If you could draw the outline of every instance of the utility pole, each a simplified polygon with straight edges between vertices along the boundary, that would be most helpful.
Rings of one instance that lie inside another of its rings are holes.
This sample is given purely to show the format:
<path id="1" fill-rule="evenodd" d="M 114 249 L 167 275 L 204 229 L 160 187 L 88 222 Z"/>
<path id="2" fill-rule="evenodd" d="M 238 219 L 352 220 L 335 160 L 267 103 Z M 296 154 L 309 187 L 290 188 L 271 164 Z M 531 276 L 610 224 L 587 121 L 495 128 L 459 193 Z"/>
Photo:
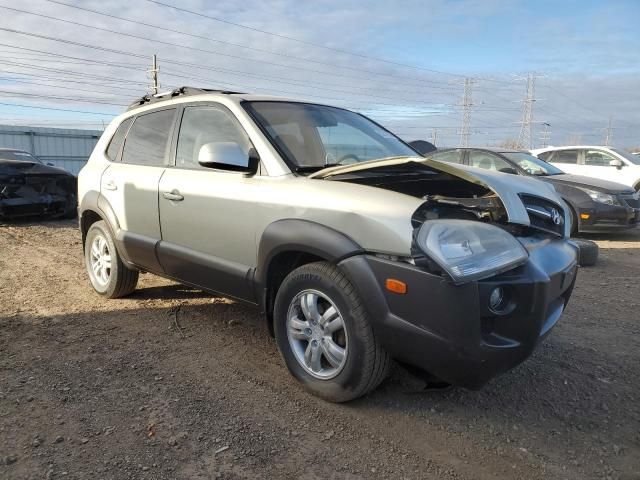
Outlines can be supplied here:
<path id="1" fill-rule="evenodd" d="M 609 116 L 608 126 L 606 129 L 606 133 L 604 143 L 605 146 L 611 146 L 612 140 L 612 116 Z"/>
<path id="2" fill-rule="evenodd" d="M 160 86 L 158 80 L 158 74 L 159 70 L 157 64 L 157 58 L 156 54 L 153 54 L 152 61 L 152 66 L 151 70 L 146 71 L 151 74 L 152 83 L 151 88 L 153 95 L 158 94 Z"/>
<path id="3" fill-rule="evenodd" d="M 460 133 L 460 147 L 467 147 L 469 143 L 470 131 L 470 123 L 471 107 L 473 106 L 472 97 L 472 85 L 476 82 L 472 77 L 466 77 L 463 84 L 464 87 L 462 103 L 460 105 L 462 108 L 462 123 Z"/>
<path id="4" fill-rule="evenodd" d="M 543 128 L 543 132 L 541 137 L 542 145 L 543 148 L 548 146 L 550 139 L 550 129 L 551 125 L 546 122 L 542 122 Z"/>
<path id="5" fill-rule="evenodd" d="M 533 116 L 532 107 L 534 102 L 536 101 L 535 96 L 535 85 L 536 75 L 533 73 L 528 73 L 527 78 L 525 97 L 523 101 L 521 128 L 518 140 L 518 147 L 521 149 L 525 148 L 529 149 L 532 148 L 532 134 Z"/>

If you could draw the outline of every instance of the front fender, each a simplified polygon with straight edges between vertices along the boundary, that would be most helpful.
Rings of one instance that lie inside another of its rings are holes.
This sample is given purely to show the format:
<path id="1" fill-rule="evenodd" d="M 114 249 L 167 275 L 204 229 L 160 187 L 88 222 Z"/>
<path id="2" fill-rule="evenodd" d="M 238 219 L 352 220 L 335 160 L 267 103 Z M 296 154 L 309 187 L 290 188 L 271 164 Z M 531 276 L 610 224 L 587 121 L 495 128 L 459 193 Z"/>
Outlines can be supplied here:
<path id="1" fill-rule="evenodd" d="M 262 285 L 266 285 L 267 275 L 272 259 L 281 253 L 289 251 L 303 252 L 317 256 L 335 264 L 346 257 L 365 251 L 355 241 L 339 231 L 315 222 L 299 219 L 282 219 L 268 225 L 261 236 L 258 248 L 256 279 Z"/>

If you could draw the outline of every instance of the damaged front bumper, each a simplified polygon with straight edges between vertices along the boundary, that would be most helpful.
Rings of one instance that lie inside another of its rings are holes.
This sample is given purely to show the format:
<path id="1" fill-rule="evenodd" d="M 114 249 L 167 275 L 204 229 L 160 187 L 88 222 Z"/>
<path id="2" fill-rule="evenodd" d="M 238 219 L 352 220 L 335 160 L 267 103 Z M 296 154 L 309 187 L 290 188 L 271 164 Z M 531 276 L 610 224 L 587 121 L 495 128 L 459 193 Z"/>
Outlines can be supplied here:
<path id="1" fill-rule="evenodd" d="M 374 333 L 393 358 L 427 371 L 445 381 L 471 389 L 478 389 L 493 377 L 514 367 L 526 359 L 557 322 L 567 304 L 575 282 L 577 268 L 575 247 L 560 239 L 547 239 L 525 244 L 530 256 L 527 263 L 508 272 L 483 280 L 456 286 L 442 277 L 428 272 L 409 264 L 387 260 L 371 255 L 359 255 L 340 261 L 340 266 L 360 289 L 373 322 Z M 497 287 L 501 287 L 509 299 L 508 307 L 495 314 L 489 307 L 490 294 Z M 400 280 L 407 285 L 406 294 L 393 293 L 383 288 L 388 278 Z"/>
<path id="2" fill-rule="evenodd" d="M 38 216 L 45 215 L 53 217 L 67 215 L 75 210 L 77 201 L 75 191 L 70 189 L 56 188 L 52 188 L 50 192 L 45 191 L 41 188 L 33 188 L 27 185 L 19 186 L 0 184 L 0 218 L 9 219 L 32 216 Z"/>

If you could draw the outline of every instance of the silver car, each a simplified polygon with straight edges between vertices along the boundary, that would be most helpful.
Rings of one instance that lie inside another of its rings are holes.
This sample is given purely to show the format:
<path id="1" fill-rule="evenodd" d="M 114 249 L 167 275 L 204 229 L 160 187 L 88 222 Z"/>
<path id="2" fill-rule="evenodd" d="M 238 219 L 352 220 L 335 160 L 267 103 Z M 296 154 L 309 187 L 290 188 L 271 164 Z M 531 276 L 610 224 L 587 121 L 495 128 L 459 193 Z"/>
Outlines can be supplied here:
<path id="1" fill-rule="evenodd" d="M 166 94 L 142 98 L 109 125 L 79 177 L 79 214 L 87 272 L 96 292 L 111 299 L 133 293 L 140 271 L 151 272 L 203 290 L 258 305 L 292 375 L 313 393 L 334 402 L 348 401 L 374 390 L 386 376 L 392 358 L 414 366 L 447 383 L 475 389 L 524 360 L 557 322 L 569 300 L 576 276 L 576 249 L 567 241 L 571 218 L 553 187 L 539 181 L 427 160 L 383 127 L 356 113 L 338 108 L 283 99 L 185 87 Z"/>

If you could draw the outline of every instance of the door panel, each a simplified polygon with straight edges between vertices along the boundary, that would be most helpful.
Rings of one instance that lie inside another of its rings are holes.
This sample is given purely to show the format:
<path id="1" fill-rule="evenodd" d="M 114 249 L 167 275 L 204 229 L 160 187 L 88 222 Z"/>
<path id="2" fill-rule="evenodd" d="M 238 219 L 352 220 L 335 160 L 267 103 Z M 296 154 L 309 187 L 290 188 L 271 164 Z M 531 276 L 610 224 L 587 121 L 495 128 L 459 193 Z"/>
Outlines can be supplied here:
<path id="1" fill-rule="evenodd" d="M 158 248 L 159 259 L 167 274 L 177 279 L 211 290 L 253 302 L 252 274 L 256 263 L 255 216 L 255 202 L 259 201 L 258 191 L 261 177 L 247 178 L 240 174 L 206 170 L 168 169 L 160 180 L 160 196 L 159 205 L 162 240 Z M 182 196 L 182 200 L 173 200 L 165 197 L 165 193 Z"/>
<path id="2" fill-rule="evenodd" d="M 122 147 L 114 146 L 111 156 L 115 160 L 103 174 L 101 181 L 101 192 L 113 209 L 119 224 L 116 234 L 116 240 L 120 252 L 127 260 L 145 269 L 159 273 L 163 271 L 156 257 L 156 246 L 161 237 L 158 209 L 158 184 L 165 170 L 169 158 L 170 140 L 174 126 L 177 109 L 167 108 L 142 114 L 134 118 L 133 122 L 127 130 Z M 125 121 L 119 130 L 125 131 Z"/>
<path id="3" fill-rule="evenodd" d="M 161 238 L 158 214 L 158 184 L 165 169 L 161 167 L 153 167 L 116 163 L 112 163 L 102 175 L 101 186 L 101 193 L 109 203 L 114 211 L 119 224 L 119 229 L 116 233 L 116 240 L 123 256 L 131 262 L 141 267 L 158 272 L 162 271 L 155 254 L 155 245 Z"/>
<path id="4" fill-rule="evenodd" d="M 255 211 L 261 177 L 246 177 L 242 174 L 202 167 L 199 163 L 203 150 L 207 161 L 220 166 L 235 165 L 238 155 L 248 157 L 253 146 L 237 119 L 226 107 L 213 103 L 185 106 L 177 138 L 175 167 L 167 170 L 160 181 L 159 206 L 162 240 L 158 248 L 159 261 L 169 275 L 184 282 L 245 300 L 254 301 L 252 276 L 256 266 Z M 233 158 L 224 152 L 235 151 Z"/>

